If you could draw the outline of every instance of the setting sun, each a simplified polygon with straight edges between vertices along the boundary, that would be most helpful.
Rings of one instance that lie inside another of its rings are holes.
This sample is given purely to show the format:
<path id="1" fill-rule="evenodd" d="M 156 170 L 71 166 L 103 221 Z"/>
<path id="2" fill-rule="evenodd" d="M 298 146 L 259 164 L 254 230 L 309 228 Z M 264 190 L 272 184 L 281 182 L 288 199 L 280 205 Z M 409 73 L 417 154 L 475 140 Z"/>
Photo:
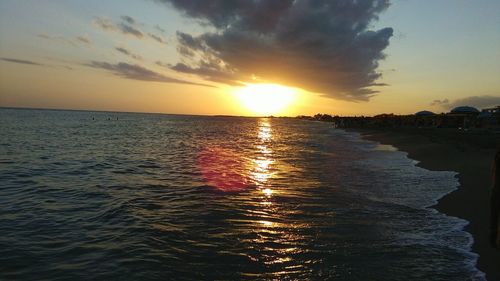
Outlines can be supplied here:
<path id="1" fill-rule="evenodd" d="M 271 115 L 282 114 L 296 99 L 296 90 L 292 88 L 287 87 L 274 84 L 252 84 L 241 88 L 236 91 L 236 95 L 243 106 L 253 114 L 266 115 Z"/>

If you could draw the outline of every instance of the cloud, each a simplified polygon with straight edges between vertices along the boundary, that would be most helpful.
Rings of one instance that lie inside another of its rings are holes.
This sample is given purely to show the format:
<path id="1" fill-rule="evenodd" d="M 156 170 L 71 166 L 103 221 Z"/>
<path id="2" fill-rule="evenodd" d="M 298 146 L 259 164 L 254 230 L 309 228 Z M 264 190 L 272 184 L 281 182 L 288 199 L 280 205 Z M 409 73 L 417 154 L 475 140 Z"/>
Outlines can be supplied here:
<path id="1" fill-rule="evenodd" d="M 129 64 L 124 62 L 120 62 L 116 64 L 113 64 L 106 62 L 93 61 L 85 65 L 90 67 L 102 69 L 112 72 L 115 75 L 123 78 L 135 80 L 146 81 L 160 82 L 169 83 L 174 83 L 194 85 L 210 87 L 214 87 L 207 84 L 202 84 L 178 79 L 165 76 L 165 75 L 152 71 L 139 65 L 134 64 Z"/>
<path id="2" fill-rule="evenodd" d="M 125 23 L 119 23 L 117 26 L 122 33 L 126 35 L 132 35 L 138 38 L 140 38 L 144 37 L 144 34 L 138 29 L 132 26 Z"/>
<path id="3" fill-rule="evenodd" d="M 301 88 L 333 98 L 357 101 L 366 100 L 378 92 L 372 87 L 384 85 L 378 81 L 382 75 L 377 69 L 380 61 L 385 58 L 384 51 L 389 44 L 389 40 L 393 34 L 393 28 L 383 28 L 379 30 L 370 30 L 371 24 L 378 19 L 379 14 L 389 7 L 389 0 L 366 0 L 362 1 L 342 0 L 333 1 L 319 0 L 248 1 L 244 0 L 225 1 L 214 0 L 156 0 L 176 8 L 189 17 L 196 19 L 202 24 L 212 27 L 215 31 L 193 36 L 181 31 L 177 32 L 178 50 L 183 57 L 183 63 L 174 65 L 172 69 L 180 72 L 194 74 L 212 81 L 225 81 L 229 84 L 244 82 L 259 82 L 278 83 Z"/>
<path id="4" fill-rule="evenodd" d="M 163 44 L 167 44 L 165 40 L 159 36 L 156 35 L 152 33 L 148 33 L 148 36 L 159 43 Z"/>
<path id="5" fill-rule="evenodd" d="M 167 33 L 165 32 L 167 31 L 158 25 L 155 25 L 154 28 L 159 31 L 163 34 Z"/>
<path id="6" fill-rule="evenodd" d="M 30 65 L 41 66 L 45 66 L 45 65 L 40 63 L 28 60 L 18 59 L 12 58 L 8 58 L 2 57 L 1 60 L 13 63 L 23 64 Z"/>
<path id="7" fill-rule="evenodd" d="M 123 22 L 116 24 L 107 18 L 102 17 L 98 17 L 94 18 L 93 23 L 96 26 L 106 31 L 116 32 L 120 33 L 124 35 L 130 35 L 140 39 L 144 38 L 144 33 L 140 30 L 134 26 L 130 25 L 129 20 L 136 21 L 131 18 L 127 16 L 122 16 L 122 19 L 130 19 Z"/>
<path id="8" fill-rule="evenodd" d="M 481 109 L 481 108 L 485 108 L 497 106 L 500 106 L 500 95 L 496 96 L 487 95 L 484 95 L 480 96 L 472 96 L 459 99 L 456 100 L 449 104 L 449 109 L 459 106 L 472 106 Z"/>
<path id="9" fill-rule="evenodd" d="M 138 27 L 138 22 L 133 18 L 129 16 L 124 15 L 119 18 L 123 21 L 118 23 L 113 23 L 110 19 L 103 17 L 97 17 L 93 19 L 93 24 L 101 29 L 106 31 L 118 33 L 135 37 L 136 39 L 140 39 L 149 38 L 159 43 L 163 44 L 167 44 L 166 40 L 160 36 L 150 32 L 145 32 Z"/>
<path id="10" fill-rule="evenodd" d="M 136 24 L 136 20 L 129 16 L 123 15 L 125 16 L 121 16 L 121 19 L 129 24 L 133 25 Z"/>
<path id="11" fill-rule="evenodd" d="M 446 110 L 450 110 L 456 107 L 461 106 L 471 106 L 475 107 L 479 109 L 497 106 L 500 106 L 500 95 L 495 96 L 489 95 L 483 95 L 479 96 L 474 96 L 466 97 L 458 99 L 451 101 L 449 99 L 435 100 L 429 105 L 436 106 Z"/>
<path id="12" fill-rule="evenodd" d="M 236 80 L 233 74 L 225 72 L 219 68 L 209 64 L 204 65 L 194 68 L 188 66 L 182 63 L 177 63 L 176 65 L 170 66 L 171 69 L 176 71 L 190 74 L 194 74 L 202 77 L 210 81 L 221 83 L 223 83 L 234 86 L 243 86 L 244 84 L 240 82 L 236 81 Z"/>
<path id="13" fill-rule="evenodd" d="M 108 18 L 101 17 L 97 17 L 93 19 L 92 23 L 97 26 L 104 30 L 111 31 L 116 31 L 117 29 L 117 28 L 114 23 L 109 20 Z"/>
<path id="14" fill-rule="evenodd" d="M 48 40 L 52 40 L 64 38 L 61 36 L 56 36 L 50 35 L 43 33 L 39 33 L 41 34 L 37 34 L 37 37 Z"/>
<path id="15" fill-rule="evenodd" d="M 155 64 L 162 67 L 170 68 L 171 66 L 172 65 L 161 61 L 156 61 Z"/>
<path id="16" fill-rule="evenodd" d="M 40 33 L 42 34 L 37 34 L 37 37 L 47 40 L 56 42 L 60 42 L 68 44 L 75 47 L 78 45 L 76 43 L 70 40 L 69 40 L 63 36 L 59 35 L 51 35 L 44 33 Z"/>
<path id="17" fill-rule="evenodd" d="M 441 100 L 437 99 L 430 103 L 432 104 L 429 105 L 434 106 L 440 106 L 445 107 L 449 105 L 449 101 L 450 100 L 446 99 Z"/>
<path id="18" fill-rule="evenodd" d="M 64 37 L 65 36 L 57 35 L 51 35 L 44 33 L 40 33 L 42 34 L 37 34 L 37 37 L 47 40 L 65 43 L 70 45 L 76 47 L 79 45 L 83 45 L 87 47 L 91 46 L 92 42 L 89 36 L 87 35 L 83 35 L 77 36 L 73 39 L 69 39 Z"/>
<path id="19" fill-rule="evenodd" d="M 139 55 L 133 53 L 126 49 L 122 47 L 115 47 L 115 50 L 125 55 L 137 60 L 142 60 L 142 57 Z"/>
<path id="20" fill-rule="evenodd" d="M 81 36 L 77 36 L 76 39 L 79 42 L 89 46 L 92 45 L 92 42 L 88 35 L 79 35 Z"/>

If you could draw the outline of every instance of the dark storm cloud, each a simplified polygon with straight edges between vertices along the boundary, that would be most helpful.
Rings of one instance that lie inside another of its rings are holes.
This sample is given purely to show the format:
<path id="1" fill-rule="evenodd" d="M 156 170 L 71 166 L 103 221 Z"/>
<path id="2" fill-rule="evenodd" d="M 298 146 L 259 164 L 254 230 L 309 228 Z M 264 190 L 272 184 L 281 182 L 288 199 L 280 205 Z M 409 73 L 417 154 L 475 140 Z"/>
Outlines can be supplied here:
<path id="1" fill-rule="evenodd" d="M 213 87 L 213 86 L 205 84 L 196 83 L 178 79 L 172 78 L 156 72 L 150 70 L 139 65 L 120 62 L 116 64 L 113 64 L 106 62 L 93 61 L 85 65 L 90 67 L 103 69 L 111 72 L 115 75 L 123 78 L 135 80 L 148 81 L 170 83 L 174 83 L 196 85 L 200 86 Z"/>
<path id="2" fill-rule="evenodd" d="M 487 95 L 484 95 L 480 96 L 472 96 L 460 99 L 458 99 L 449 104 L 449 109 L 459 106 L 472 106 L 478 108 L 478 109 L 492 107 L 496 106 L 500 106 L 500 95 L 495 96 Z"/>
<path id="3" fill-rule="evenodd" d="M 137 60 L 142 60 L 142 57 L 139 55 L 135 54 L 128 50 L 122 47 L 115 47 L 115 50 L 125 55 Z"/>
<path id="4" fill-rule="evenodd" d="M 20 59 L 10 58 L 6 58 L 2 57 L 1 60 L 13 63 L 23 64 L 30 65 L 41 66 L 45 66 L 44 64 L 38 63 L 33 61 Z"/>
<path id="5" fill-rule="evenodd" d="M 330 97 L 351 100 L 366 100 L 377 92 L 373 87 L 384 85 L 378 81 L 382 74 L 377 71 L 379 63 L 385 56 L 383 52 L 388 45 L 393 33 L 392 27 L 378 30 L 370 30 L 370 24 L 378 19 L 378 15 L 389 7 L 389 0 L 366 0 L 362 1 L 344 0 L 331 1 L 323 0 L 284 0 L 280 1 L 218 0 L 156 0 L 173 6 L 189 16 L 215 28 L 215 32 L 208 32 L 195 36 L 182 32 L 177 32 L 178 50 L 184 58 L 184 62 L 171 67 L 176 71 L 198 75 L 208 80 L 219 81 L 230 84 L 242 82 L 255 81 L 280 83 L 301 88 Z"/>

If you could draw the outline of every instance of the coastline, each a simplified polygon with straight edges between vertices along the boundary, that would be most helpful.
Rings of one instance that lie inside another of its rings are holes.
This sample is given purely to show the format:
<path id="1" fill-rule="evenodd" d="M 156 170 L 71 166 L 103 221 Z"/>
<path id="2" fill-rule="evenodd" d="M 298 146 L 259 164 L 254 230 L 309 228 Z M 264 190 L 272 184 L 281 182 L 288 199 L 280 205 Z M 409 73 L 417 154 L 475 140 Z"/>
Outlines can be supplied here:
<path id="1" fill-rule="evenodd" d="M 489 198 L 491 187 L 491 166 L 496 146 L 500 141 L 500 135 L 486 132 L 465 132 L 451 129 L 421 128 L 357 128 L 347 130 L 360 133 L 362 138 L 393 146 L 402 151 L 407 152 L 409 158 L 419 161 L 418 166 L 429 170 L 442 171 L 454 171 L 458 173 L 459 185 L 458 189 L 442 197 L 433 208 L 448 215 L 458 217 L 470 222 L 465 228 L 473 237 L 472 251 L 478 254 L 477 268 L 486 274 L 487 280 L 500 280 L 500 250 L 495 250 L 489 246 Z"/>

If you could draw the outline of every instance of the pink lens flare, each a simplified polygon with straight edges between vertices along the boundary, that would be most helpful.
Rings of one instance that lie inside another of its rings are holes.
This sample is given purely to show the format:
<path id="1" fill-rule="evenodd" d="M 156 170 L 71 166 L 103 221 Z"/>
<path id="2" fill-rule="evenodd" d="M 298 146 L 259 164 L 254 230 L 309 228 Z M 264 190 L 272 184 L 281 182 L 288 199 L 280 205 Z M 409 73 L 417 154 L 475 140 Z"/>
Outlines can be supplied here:
<path id="1" fill-rule="evenodd" d="M 236 152 L 232 150 L 219 147 L 208 147 L 201 151 L 197 158 L 198 167 L 202 174 L 204 181 L 210 186 L 220 191 L 227 192 L 236 192 L 244 190 L 253 183 L 247 173 L 247 165 L 243 158 Z"/>

